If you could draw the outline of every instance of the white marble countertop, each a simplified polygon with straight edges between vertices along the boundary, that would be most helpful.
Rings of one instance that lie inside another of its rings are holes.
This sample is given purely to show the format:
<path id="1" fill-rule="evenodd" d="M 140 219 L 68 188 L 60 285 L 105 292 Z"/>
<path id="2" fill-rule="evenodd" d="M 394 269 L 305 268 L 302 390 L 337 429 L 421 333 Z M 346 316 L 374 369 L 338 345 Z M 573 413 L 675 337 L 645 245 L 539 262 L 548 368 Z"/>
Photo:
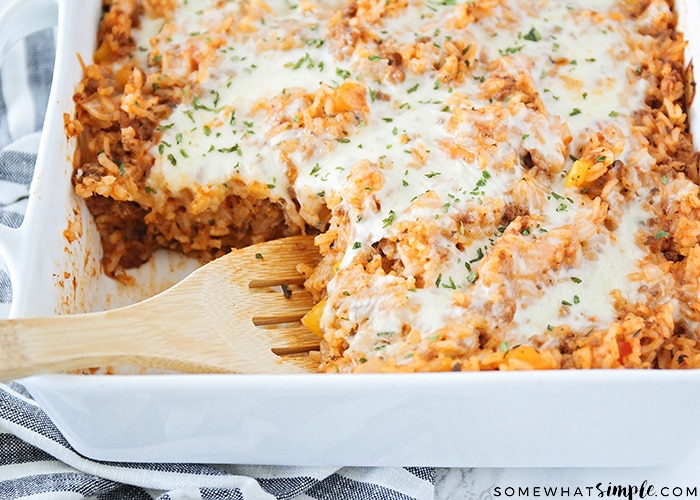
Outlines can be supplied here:
<path id="1" fill-rule="evenodd" d="M 508 469 L 486 468 L 437 468 L 435 500 L 448 500 L 540 498 L 626 498 L 631 499 L 654 498 L 700 498 L 700 441 L 691 434 L 687 442 L 678 443 L 678 461 L 663 466 L 644 468 L 558 468 L 546 469 L 536 468 Z"/>

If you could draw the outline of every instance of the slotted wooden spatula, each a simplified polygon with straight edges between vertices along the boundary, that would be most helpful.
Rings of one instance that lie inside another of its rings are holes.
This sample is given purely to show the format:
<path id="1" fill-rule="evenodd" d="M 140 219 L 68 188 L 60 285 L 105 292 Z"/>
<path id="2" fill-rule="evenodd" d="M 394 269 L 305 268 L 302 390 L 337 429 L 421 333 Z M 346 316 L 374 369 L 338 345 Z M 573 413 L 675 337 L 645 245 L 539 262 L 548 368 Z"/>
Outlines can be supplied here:
<path id="1" fill-rule="evenodd" d="M 295 236 L 236 250 L 203 266 L 179 283 L 156 296 L 133 305 L 104 312 L 49 317 L 5 320 L 0 322 L 0 379 L 7 380 L 40 373 L 112 366 L 133 366 L 196 373 L 292 373 L 317 371 L 318 361 L 308 356 L 308 351 L 318 348 L 319 339 L 297 321 L 313 306 L 311 295 L 300 286 L 305 279 L 297 270 L 298 263 L 315 264 L 321 259 L 311 236 Z"/>

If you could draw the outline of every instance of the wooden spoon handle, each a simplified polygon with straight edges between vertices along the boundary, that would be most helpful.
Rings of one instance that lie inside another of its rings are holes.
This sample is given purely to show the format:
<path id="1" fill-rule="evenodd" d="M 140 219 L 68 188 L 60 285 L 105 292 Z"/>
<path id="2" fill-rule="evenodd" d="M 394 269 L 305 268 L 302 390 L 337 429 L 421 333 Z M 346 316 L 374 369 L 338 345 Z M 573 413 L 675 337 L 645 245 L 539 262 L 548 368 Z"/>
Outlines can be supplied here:
<path id="1" fill-rule="evenodd" d="M 137 340 L 143 336 L 147 337 L 149 326 L 141 317 L 132 319 L 126 314 L 115 314 L 108 312 L 38 318 L 16 319 L 0 321 L 0 380 L 8 380 L 41 373 L 57 372 L 92 367 L 113 365 L 120 362 L 132 362 L 136 360 L 142 365 L 144 361 L 136 359 L 144 352 L 152 352 L 152 345 L 147 351 Z"/>

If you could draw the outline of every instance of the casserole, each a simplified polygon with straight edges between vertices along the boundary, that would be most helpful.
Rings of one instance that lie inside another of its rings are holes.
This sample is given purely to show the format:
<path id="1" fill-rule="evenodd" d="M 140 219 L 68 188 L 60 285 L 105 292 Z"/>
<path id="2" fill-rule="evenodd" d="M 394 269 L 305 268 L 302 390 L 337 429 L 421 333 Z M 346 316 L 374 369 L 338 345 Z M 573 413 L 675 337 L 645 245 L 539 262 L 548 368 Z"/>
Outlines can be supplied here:
<path id="1" fill-rule="evenodd" d="M 315 306 L 303 322 L 320 336 L 320 370 L 332 373 L 582 368 L 691 368 L 700 367 L 698 267 L 697 163 L 684 111 L 693 98 L 684 63 L 685 38 L 675 36 L 675 17 L 667 0 L 632 2 L 600 1 L 593 10 L 578 2 L 507 0 L 478 3 L 367 0 L 232 2 L 186 2 L 155 6 L 135 0 L 106 1 L 94 55 L 75 91 L 76 114 L 65 128 L 77 138 L 73 184 L 95 218 L 102 241 L 104 273 L 115 276 L 148 260 L 153 249 L 164 248 L 206 260 L 251 242 L 304 232 L 313 234 L 323 261 L 305 272 Z"/>
<path id="2" fill-rule="evenodd" d="M 327 376 L 309 375 L 291 377 L 249 376 L 120 375 L 116 377 L 60 375 L 34 377 L 24 382 L 76 449 L 89 457 L 105 460 L 138 461 L 190 461 L 240 463 L 377 465 L 507 466 L 625 466 L 667 463 L 678 456 L 677 442 L 688 442 L 680 418 L 697 414 L 699 403 L 692 396 L 699 382 L 696 371 L 603 371 L 590 372 L 504 373 Z M 91 1 L 58 2 L 59 39 L 55 79 L 25 222 L 19 230 L 3 229 L 2 239 L 15 289 L 12 316 L 56 314 L 111 307 L 155 293 L 187 273 L 196 263 L 166 253 L 133 274 L 138 287 L 126 287 L 101 275 L 99 239 L 87 210 L 72 194 L 70 182 L 73 145 L 65 140 L 64 115 L 72 113 L 72 93 L 81 71 L 75 52 L 88 61 L 94 48 L 95 25 L 100 15 L 99 2 Z M 677 3 L 686 27 L 699 18 L 696 3 Z M 1 18 L 6 27 L 21 10 L 16 6 Z M 46 0 L 23 3 L 39 9 L 56 5 Z M 698 53 L 696 39 L 689 46 L 689 54 Z M 332 422 L 334 431 L 322 432 Z"/>

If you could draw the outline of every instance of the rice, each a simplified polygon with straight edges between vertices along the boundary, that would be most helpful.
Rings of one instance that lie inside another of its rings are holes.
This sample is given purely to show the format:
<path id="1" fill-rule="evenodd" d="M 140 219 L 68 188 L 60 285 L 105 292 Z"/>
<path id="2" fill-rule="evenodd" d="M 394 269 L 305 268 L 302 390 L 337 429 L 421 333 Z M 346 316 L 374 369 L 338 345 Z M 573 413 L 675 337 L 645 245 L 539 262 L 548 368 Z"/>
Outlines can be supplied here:
<path id="1" fill-rule="evenodd" d="M 697 368 L 700 314 L 698 161 L 686 115 L 694 94 L 671 2 L 599 0 L 566 4 L 553 1 L 497 0 L 466 2 L 355 0 L 283 2 L 255 0 L 231 2 L 106 0 L 95 56 L 75 94 L 76 115 L 66 126 L 78 138 L 73 185 L 94 215 L 102 237 L 105 273 L 123 279 L 124 269 L 145 263 L 156 249 L 166 248 L 208 261 L 233 248 L 294 234 L 313 233 L 324 259 L 315 269 L 306 269 L 307 284 L 319 303 L 304 322 L 322 337 L 321 372 L 493 370 L 580 368 Z"/>

